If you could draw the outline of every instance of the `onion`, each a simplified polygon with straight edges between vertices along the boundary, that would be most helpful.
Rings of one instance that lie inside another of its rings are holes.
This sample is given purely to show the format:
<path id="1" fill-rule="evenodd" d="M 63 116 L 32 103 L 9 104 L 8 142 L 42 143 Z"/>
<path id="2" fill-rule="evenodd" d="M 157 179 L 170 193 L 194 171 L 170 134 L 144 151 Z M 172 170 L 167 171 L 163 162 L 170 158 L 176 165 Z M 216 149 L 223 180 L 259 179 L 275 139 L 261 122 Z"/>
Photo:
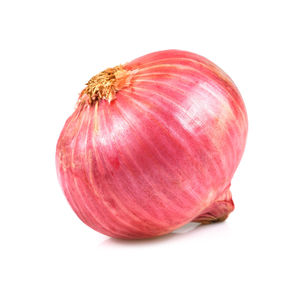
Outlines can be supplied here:
<path id="1" fill-rule="evenodd" d="M 166 234 L 191 221 L 208 223 L 225 220 L 234 207 L 229 187 L 234 173 L 239 163 L 245 147 L 247 132 L 247 116 L 244 104 L 238 90 L 231 79 L 217 66 L 205 58 L 189 52 L 176 50 L 167 50 L 149 54 L 136 59 L 129 63 L 105 70 L 92 78 L 81 93 L 75 110 L 65 124 L 57 143 L 56 162 L 58 177 L 66 197 L 72 208 L 82 221 L 95 230 L 112 237 L 127 239 L 136 239 L 147 238 Z"/>

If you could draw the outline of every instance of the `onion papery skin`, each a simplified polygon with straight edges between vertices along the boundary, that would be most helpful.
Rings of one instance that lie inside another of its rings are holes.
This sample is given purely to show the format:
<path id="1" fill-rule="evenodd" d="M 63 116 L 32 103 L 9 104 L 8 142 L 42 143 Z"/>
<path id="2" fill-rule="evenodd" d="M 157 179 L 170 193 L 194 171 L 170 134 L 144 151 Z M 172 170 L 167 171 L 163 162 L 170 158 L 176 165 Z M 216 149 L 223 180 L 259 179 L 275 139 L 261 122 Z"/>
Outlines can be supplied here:
<path id="1" fill-rule="evenodd" d="M 85 90 L 81 93 L 80 100 L 74 112 L 66 122 L 58 141 L 56 153 L 56 164 L 59 181 L 66 197 L 72 208 L 82 221 L 95 230 L 112 237 L 126 239 L 140 239 L 164 235 L 191 221 L 206 223 L 225 220 L 234 207 L 231 196 L 230 187 L 231 180 L 242 156 L 245 147 L 248 124 L 246 110 L 239 91 L 231 79 L 217 66 L 205 58 L 193 53 L 177 50 L 167 50 L 152 53 L 136 59 L 122 66 L 130 75 L 130 82 L 116 92 L 115 100 L 109 101 L 101 98 L 89 104 L 85 99 Z"/>

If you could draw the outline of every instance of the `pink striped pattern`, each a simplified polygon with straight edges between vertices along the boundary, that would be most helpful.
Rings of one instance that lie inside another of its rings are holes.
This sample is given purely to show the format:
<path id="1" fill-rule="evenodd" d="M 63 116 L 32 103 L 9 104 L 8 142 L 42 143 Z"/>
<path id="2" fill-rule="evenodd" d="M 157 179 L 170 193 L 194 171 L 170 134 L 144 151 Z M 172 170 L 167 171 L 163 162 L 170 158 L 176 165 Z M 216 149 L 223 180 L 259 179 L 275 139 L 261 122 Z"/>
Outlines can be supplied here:
<path id="1" fill-rule="evenodd" d="M 243 101 L 236 87 L 230 78 L 214 64 L 201 56 L 189 52 L 174 50 L 168 50 L 145 55 L 125 65 L 125 70 L 134 71 L 130 86 L 118 91 L 116 100 L 109 103 L 105 100 L 99 101 L 95 105 L 79 104 L 76 110 L 66 122 L 57 144 L 56 162 L 59 180 L 68 201 L 79 218 L 90 227 L 104 234 L 118 238 L 136 239 L 152 237 L 166 234 L 193 220 L 205 223 L 225 219 L 234 208 L 229 189 L 230 182 L 242 156 L 246 142 L 247 130 L 247 115 Z"/>

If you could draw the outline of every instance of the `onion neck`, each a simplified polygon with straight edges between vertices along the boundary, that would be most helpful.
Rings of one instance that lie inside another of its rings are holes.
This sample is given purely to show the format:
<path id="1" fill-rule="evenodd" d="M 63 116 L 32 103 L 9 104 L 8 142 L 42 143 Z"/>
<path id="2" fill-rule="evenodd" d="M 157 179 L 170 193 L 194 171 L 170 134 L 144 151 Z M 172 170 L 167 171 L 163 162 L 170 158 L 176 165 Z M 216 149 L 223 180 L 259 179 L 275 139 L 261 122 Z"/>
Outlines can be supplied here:
<path id="1" fill-rule="evenodd" d="M 90 103 L 88 104 L 93 104 L 101 100 L 106 100 L 110 102 L 116 98 L 116 93 L 125 87 L 130 85 L 131 77 L 131 72 L 124 69 L 123 65 L 119 65 L 113 68 L 109 68 L 101 72 L 94 76 L 88 81 L 87 86 L 82 92 L 80 96 L 80 101 Z"/>

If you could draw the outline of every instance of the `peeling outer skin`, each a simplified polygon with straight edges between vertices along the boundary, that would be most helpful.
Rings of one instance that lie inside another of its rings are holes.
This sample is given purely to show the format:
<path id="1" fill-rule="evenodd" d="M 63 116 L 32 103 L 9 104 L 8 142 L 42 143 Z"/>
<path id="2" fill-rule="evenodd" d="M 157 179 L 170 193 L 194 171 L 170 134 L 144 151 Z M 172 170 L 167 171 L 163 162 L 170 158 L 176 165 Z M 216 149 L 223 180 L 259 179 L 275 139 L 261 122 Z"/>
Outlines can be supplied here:
<path id="1" fill-rule="evenodd" d="M 225 221 L 228 217 L 228 216 L 234 209 L 234 204 L 232 199 L 232 195 L 230 191 L 230 184 L 219 197 L 207 208 L 196 218 L 192 221 L 195 222 L 199 222 L 203 224 L 208 224 L 212 223 Z"/>

